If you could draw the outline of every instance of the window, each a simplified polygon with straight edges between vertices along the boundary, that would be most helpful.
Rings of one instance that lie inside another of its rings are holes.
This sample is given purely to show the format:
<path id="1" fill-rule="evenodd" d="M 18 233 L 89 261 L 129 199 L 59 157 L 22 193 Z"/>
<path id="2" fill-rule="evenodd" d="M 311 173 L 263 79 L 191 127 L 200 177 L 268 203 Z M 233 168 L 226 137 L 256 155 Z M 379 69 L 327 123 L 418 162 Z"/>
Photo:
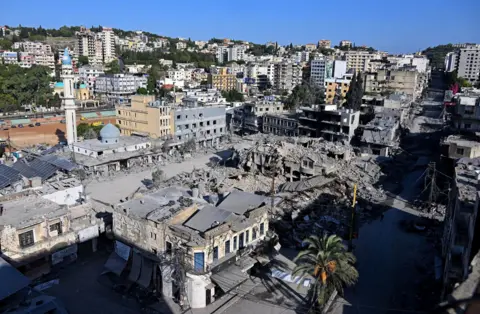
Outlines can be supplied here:
<path id="1" fill-rule="evenodd" d="M 244 246 L 244 233 L 241 233 L 239 236 L 239 249 L 243 248 Z"/>
<path id="2" fill-rule="evenodd" d="M 220 128 L 220 132 L 223 132 L 223 128 Z"/>
<path id="3" fill-rule="evenodd" d="M 248 229 L 245 233 L 245 243 L 248 243 L 249 241 L 249 233 Z"/>
<path id="4" fill-rule="evenodd" d="M 211 125 L 210 124 L 210 121 L 207 121 L 207 126 Z"/>
<path id="5" fill-rule="evenodd" d="M 58 231 L 57 232 L 58 235 L 62 234 L 61 223 L 59 222 L 54 224 L 53 224 L 49 226 L 50 232 Z"/>
<path id="6" fill-rule="evenodd" d="M 203 127 L 204 125 L 204 123 L 202 122 L 200 122 L 200 127 Z"/>
<path id="7" fill-rule="evenodd" d="M 464 128 L 469 129 L 471 128 L 471 124 L 466 123 L 465 125 L 464 123 Z"/>
<path id="8" fill-rule="evenodd" d="M 217 124 L 215 119 L 214 121 L 213 119 L 213 125 L 216 125 Z"/>
<path id="9" fill-rule="evenodd" d="M 34 237 L 33 230 L 32 230 L 19 234 L 19 241 L 20 247 L 24 248 L 27 247 L 32 246 L 34 243 Z"/>
<path id="10" fill-rule="evenodd" d="M 151 238 L 155 240 L 157 239 L 157 237 L 156 233 L 151 232 Z"/>
<path id="11" fill-rule="evenodd" d="M 252 241 L 256 240 L 257 236 L 257 231 L 255 226 L 252 230 Z"/>
<path id="12" fill-rule="evenodd" d="M 171 255 L 173 251 L 172 247 L 172 243 L 167 241 L 166 242 L 166 253 L 169 255 Z"/>
<path id="13" fill-rule="evenodd" d="M 355 120 L 355 116 L 353 114 L 351 118 L 351 123 L 349 124 L 353 124 Z"/>
<path id="14" fill-rule="evenodd" d="M 313 170 L 313 161 L 310 160 L 308 163 L 309 168 L 312 168 Z"/>
<path id="15" fill-rule="evenodd" d="M 196 128 L 197 127 L 195 122 L 194 124 L 193 122 L 192 127 L 192 128 Z"/>
<path id="16" fill-rule="evenodd" d="M 304 159 L 302 162 L 302 165 L 305 167 L 309 166 L 308 165 L 308 160 Z"/>
<path id="17" fill-rule="evenodd" d="M 264 235 L 265 230 L 264 229 L 264 223 L 261 223 L 260 226 L 260 235 Z"/>
<path id="18" fill-rule="evenodd" d="M 225 255 L 229 253 L 230 253 L 230 240 L 226 240 L 228 241 L 225 241 Z"/>
<path id="19" fill-rule="evenodd" d="M 464 149 L 462 148 L 457 148 L 456 152 L 458 155 L 462 155 L 463 157 L 464 153 Z"/>
<path id="20" fill-rule="evenodd" d="M 236 250 L 237 248 L 237 236 L 234 236 L 233 239 L 233 250 Z"/>
<path id="21" fill-rule="evenodd" d="M 181 118 L 181 116 L 179 115 L 177 115 L 177 120 Z"/>
<path id="22" fill-rule="evenodd" d="M 218 246 L 215 246 L 213 250 L 213 259 L 214 261 L 218 260 Z"/>

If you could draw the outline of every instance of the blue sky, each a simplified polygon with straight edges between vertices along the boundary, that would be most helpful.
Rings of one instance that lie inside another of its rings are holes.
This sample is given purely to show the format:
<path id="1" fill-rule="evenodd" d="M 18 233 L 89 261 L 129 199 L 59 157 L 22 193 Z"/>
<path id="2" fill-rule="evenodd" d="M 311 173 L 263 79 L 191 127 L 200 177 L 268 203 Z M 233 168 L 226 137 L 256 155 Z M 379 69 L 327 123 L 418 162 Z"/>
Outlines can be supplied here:
<path id="1" fill-rule="evenodd" d="M 197 39 L 224 38 L 241 39 L 258 43 L 277 41 L 281 44 L 296 44 L 315 43 L 320 39 L 331 39 L 334 44 L 343 39 L 353 40 L 357 45 L 366 45 L 396 53 L 417 51 L 426 47 L 444 43 L 473 42 L 480 43 L 480 0 L 344 0 L 340 1 L 314 0 L 299 0 L 295 1 L 279 0 L 255 0 L 229 1 L 199 0 L 167 1 L 163 0 L 123 1 L 104 0 L 53 1 L 23 0 L 19 1 L 3 1 L 0 10 L 0 24 L 12 25 L 39 26 L 50 28 L 57 28 L 63 25 L 100 25 L 131 30 L 143 30 L 167 36 Z"/>

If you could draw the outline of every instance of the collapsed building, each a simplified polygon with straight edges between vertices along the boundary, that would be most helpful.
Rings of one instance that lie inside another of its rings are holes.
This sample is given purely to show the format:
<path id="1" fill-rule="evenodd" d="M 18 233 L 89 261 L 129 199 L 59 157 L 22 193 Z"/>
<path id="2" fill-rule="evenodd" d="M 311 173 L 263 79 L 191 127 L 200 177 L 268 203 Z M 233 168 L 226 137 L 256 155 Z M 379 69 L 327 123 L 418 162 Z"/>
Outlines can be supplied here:
<path id="1" fill-rule="evenodd" d="M 381 113 L 377 113 L 374 119 L 367 124 L 364 128 L 361 140 L 361 151 L 364 153 L 387 157 L 391 155 L 393 148 L 398 144 L 398 140 L 400 124 L 400 116 L 398 111 L 392 110 L 389 111 L 385 110 Z"/>

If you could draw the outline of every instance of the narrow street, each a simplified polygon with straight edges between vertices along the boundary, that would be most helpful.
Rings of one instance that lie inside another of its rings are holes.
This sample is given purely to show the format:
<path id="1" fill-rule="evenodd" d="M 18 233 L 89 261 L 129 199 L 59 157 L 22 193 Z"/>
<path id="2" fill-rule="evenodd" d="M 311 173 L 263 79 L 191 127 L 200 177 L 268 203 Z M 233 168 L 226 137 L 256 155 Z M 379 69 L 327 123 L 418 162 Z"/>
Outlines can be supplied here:
<path id="1" fill-rule="evenodd" d="M 357 258 L 357 268 L 359 272 L 359 282 L 352 288 L 347 288 L 345 292 L 345 298 L 338 298 L 328 313 L 337 314 L 370 314 L 403 313 L 423 313 L 417 309 L 419 301 L 417 291 L 422 283 L 421 278 L 428 277 L 433 270 L 435 252 L 432 244 L 427 242 L 427 238 L 424 233 L 407 232 L 403 226 L 402 222 L 418 219 L 418 212 L 414 211 L 406 201 L 414 201 L 423 187 L 423 178 L 419 181 L 425 169 L 417 169 L 413 170 L 405 169 L 410 172 L 405 175 L 402 182 L 403 191 L 392 202 L 391 208 L 386 212 L 383 219 L 378 219 L 361 227 L 358 239 L 354 241 L 354 252 Z M 439 122 L 442 107 L 440 102 L 429 99 L 421 104 L 428 106 L 430 111 L 424 111 L 423 115 L 415 118 L 411 132 L 411 136 L 428 138 L 428 133 L 423 133 L 425 123 Z M 431 116 L 436 116 L 436 121 L 432 121 Z M 415 152 L 410 152 L 415 156 Z"/>

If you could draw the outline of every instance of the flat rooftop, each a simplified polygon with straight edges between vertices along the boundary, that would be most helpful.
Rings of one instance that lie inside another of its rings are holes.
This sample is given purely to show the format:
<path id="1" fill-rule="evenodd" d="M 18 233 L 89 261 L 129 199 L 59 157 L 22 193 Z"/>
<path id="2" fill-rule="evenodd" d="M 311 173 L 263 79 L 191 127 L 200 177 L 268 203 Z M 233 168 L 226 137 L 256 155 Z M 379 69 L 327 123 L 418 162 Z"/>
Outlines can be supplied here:
<path id="1" fill-rule="evenodd" d="M 72 145 L 76 148 L 85 149 L 97 152 L 101 152 L 101 151 L 117 149 L 121 147 L 125 147 L 134 145 L 138 144 L 149 143 L 150 139 L 142 137 L 130 136 L 120 136 L 117 143 L 103 143 L 97 139 L 93 139 L 85 140 L 80 142 L 76 142 Z"/>
<path id="2" fill-rule="evenodd" d="M 3 213 L 0 217 L 0 226 L 12 226 L 18 229 L 25 228 L 37 224 L 46 219 L 53 219 L 67 214 L 69 210 L 66 206 L 59 205 L 51 201 L 44 199 L 41 197 L 31 195 L 31 196 L 24 197 L 14 200 L 3 202 L 1 203 L 4 207 Z"/>
<path id="3" fill-rule="evenodd" d="M 164 188 L 152 193 L 143 195 L 136 195 L 133 199 L 117 204 L 117 208 L 120 210 L 127 210 L 127 215 L 133 217 L 159 222 L 169 218 L 179 211 L 194 204 L 195 199 L 193 199 L 189 193 L 189 189 L 181 187 L 172 186 L 170 187 Z"/>
<path id="4" fill-rule="evenodd" d="M 467 147 L 476 147 L 480 146 L 480 141 L 477 141 L 471 138 L 472 137 L 467 137 L 459 135 L 450 135 L 445 139 L 444 143 L 449 144 L 457 144 L 458 146 Z"/>

